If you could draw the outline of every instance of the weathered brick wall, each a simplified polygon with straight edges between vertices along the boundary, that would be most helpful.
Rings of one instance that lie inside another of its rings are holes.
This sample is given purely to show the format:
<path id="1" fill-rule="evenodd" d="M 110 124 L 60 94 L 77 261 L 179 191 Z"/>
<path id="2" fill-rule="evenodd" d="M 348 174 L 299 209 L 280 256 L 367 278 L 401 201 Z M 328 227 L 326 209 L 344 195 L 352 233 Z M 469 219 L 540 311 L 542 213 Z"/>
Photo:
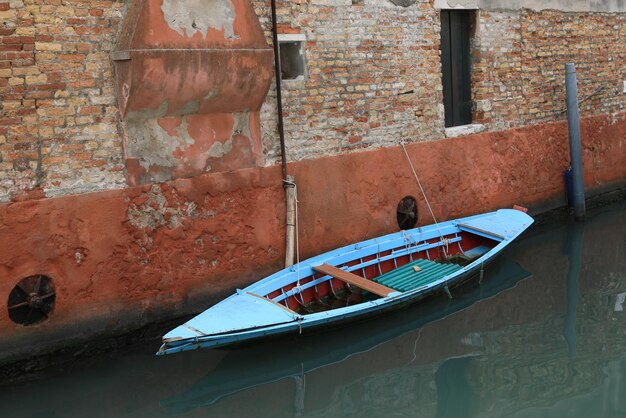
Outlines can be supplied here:
<path id="1" fill-rule="evenodd" d="M 475 107 L 474 118 L 476 123 L 491 123 L 493 129 L 502 129 L 517 123 L 519 115 L 524 107 L 524 89 L 525 81 L 521 78 L 522 60 L 522 43 L 521 24 L 518 12 L 506 12 L 478 12 L 477 17 L 477 25 L 472 45 L 473 51 L 472 57 L 473 63 L 472 93 Z"/>
<path id="2" fill-rule="evenodd" d="M 570 62 L 575 63 L 577 68 L 581 116 L 610 115 L 624 112 L 626 108 L 626 96 L 623 92 L 623 83 L 626 78 L 626 14 L 568 13 L 553 11 L 536 12 L 528 10 L 514 11 L 480 12 L 475 39 L 476 50 L 474 65 L 473 89 L 477 121 L 487 124 L 490 129 L 504 129 L 512 126 L 529 125 L 565 119 L 564 64 Z"/>
<path id="3" fill-rule="evenodd" d="M 120 187 L 125 185 L 121 143 L 116 126 L 117 108 L 115 104 L 111 67 L 108 54 L 114 42 L 123 3 L 110 1 L 12 0 L 8 2 L 0 2 L 0 95 L 2 99 L 2 112 L 0 116 L 0 201 L 5 201 L 26 190 L 45 191 L 47 195 L 54 195 Z"/>
<path id="4" fill-rule="evenodd" d="M 283 100 L 288 157 L 290 161 L 361 149 L 395 145 L 402 141 L 430 141 L 444 138 L 440 53 L 440 12 L 428 1 L 419 1 L 407 8 L 395 6 L 388 0 L 373 1 L 311 0 L 278 3 L 279 30 L 284 33 L 303 33 L 307 36 L 306 59 L 309 78 L 303 82 L 283 81 Z M 472 41 L 474 120 L 492 131 L 565 119 L 564 63 L 577 63 L 580 99 L 592 96 L 581 104 L 581 117 L 622 114 L 626 108 L 626 95 L 622 91 L 626 73 L 626 15 L 622 13 L 572 13 L 561 11 L 516 10 L 477 11 L 474 37 Z M 272 90 L 266 101 L 263 116 L 264 141 L 268 164 L 276 162 L 279 154 L 276 130 L 275 94 Z M 269 2 L 255 1 L 256 8 L 271 44 Z M 412 94 L 398 95 L 409 90 Z"/>
<path id="5" fill-rule="evenodd" d="M 427 0 L 420 0 L 408 8 L 395 6 L 389 1 L 283 1 L 278 9 L 279 30 L 284 33 L 301 33 L 306 35 L 306 58 L 308 77 L 305 81 L 283 81 L 283 100 L 286 141 L 290 161 L 346 152 L 365 148 L 398 145 L 400 141 L 433 140 L 443 136 L 439 32 L 440 28 L 439 11 L 435 10 Z M 275 95 L 272 91 L 266 101 L 263 123 L 264 132 L 271 132 L 275 124 Z M 255 6 L 270 42 L 269 1 L 255 1 Z M 270 138 L 264 136 L 268 163 L 274 163 L 279 154 L 275 136 Z"/>
<path id="6" fill-rule="evenodd" d="M 121 1 L 53 0 L 0 0 L 0 96 L 2 103 L 0 118 L 0 202 L 12 200 L 26 190 L 50 196 L 126 186 L 122 143 L 117 126 L 118 115 L 110 57 L 125 7 Z M 429 0 L 420 0 L 408 7 L 398 7 L 388 0 L 287 0 L 278 2 L 280 32 L 306 34 L 307 80 L 284 82 L 285 126 L 289 161 L 395 145 L 402 141 L 430 141 L 444 138 L 440 53 L 440 13 Z M 563 64 L 569 60 L 578 64 L 581 98 L 596 93 L 581 104 L 581 116 L 625 114 L 626 96 L 621 91 L 626 75 L 626 15 L 622 13 L 574 13 L 524 10 L 479 11 L 474 43 L 473 97 L 475 102 L 475 119 L 491 131 L 564 119 Z M 261 121 L 265 165 L 278 163 L 279 149 L 276 127 L 275 89 L 271 90 L 263 106 Z M 271 44 L 270 0 L 250 0 Z"/>

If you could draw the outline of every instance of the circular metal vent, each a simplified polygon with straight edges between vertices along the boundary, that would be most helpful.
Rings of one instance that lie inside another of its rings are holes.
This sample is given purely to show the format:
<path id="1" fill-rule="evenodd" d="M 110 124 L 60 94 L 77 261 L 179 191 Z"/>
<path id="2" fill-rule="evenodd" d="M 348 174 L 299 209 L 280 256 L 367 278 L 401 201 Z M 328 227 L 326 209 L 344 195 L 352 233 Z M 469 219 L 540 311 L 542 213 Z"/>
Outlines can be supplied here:
<path id="1" fill-rule="evenodd" d="M 42 275 L 34 275 L 22 279 L 14 288 L 9 295 L 8 302 L 8 311 L 10 319 L 15 323 L 27 326 L 39 323 L 47 319 L 54 308 L 55 296 L 54 287 L 52 281 L 49 277 Z"/>
<path id="2" fill-rule="evenodd" d="M 416 199 L 412 196 L 405 196 L 399 203 L 397 207 L 397 219 L 398 225 L 401 230 L 405 230 L 413 228 L 416 224 L 418 219 L 418 212 L 417 203 Z"/>

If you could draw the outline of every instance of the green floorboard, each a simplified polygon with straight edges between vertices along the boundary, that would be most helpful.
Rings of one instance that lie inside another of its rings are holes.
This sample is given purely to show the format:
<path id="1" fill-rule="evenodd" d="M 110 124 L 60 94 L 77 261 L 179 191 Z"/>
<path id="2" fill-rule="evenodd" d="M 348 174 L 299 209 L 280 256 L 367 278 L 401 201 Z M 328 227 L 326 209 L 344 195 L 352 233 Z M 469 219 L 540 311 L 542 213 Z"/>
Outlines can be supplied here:
<path id="1" fill-rule="evenodd" d="M 398 291 L 403 292 L 423 286 L 438 280 L 462 268 L 459 264 L 448 264 L 440 263 L 424 259 L 418 259 L 408 264 L 384 274 L 372 280 Z M 421 270 L 416 272 L 413 266 L 418 266 Z"/>

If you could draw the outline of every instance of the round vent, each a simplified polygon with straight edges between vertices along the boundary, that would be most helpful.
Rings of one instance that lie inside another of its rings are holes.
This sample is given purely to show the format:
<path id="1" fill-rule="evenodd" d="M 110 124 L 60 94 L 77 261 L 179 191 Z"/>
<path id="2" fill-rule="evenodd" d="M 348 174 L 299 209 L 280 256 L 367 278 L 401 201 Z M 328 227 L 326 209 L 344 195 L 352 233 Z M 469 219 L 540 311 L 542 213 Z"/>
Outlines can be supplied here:
<path id="1" fill-rule="evenodd" d="M 405 196 L 399 203 L 397 207 L 397 219 L 398 225 L 401 230 L 405 230 L 413 228 L 416 224 L 418 219 L 418 215 L 417 202 L 415 198 L 411 196 Z"/>
<path id="2" fill-rule="evenodd" d="M 39 323 L 47 319 L 54 308 L 55 296 L 54 287 L 52 281 L 49 277 L 42 275 L 34 275 L 22 279 L 14 288 L 9 295 L 8 302 L 8 311 L 10 319 L 15 323 L 27 326 Z"/>

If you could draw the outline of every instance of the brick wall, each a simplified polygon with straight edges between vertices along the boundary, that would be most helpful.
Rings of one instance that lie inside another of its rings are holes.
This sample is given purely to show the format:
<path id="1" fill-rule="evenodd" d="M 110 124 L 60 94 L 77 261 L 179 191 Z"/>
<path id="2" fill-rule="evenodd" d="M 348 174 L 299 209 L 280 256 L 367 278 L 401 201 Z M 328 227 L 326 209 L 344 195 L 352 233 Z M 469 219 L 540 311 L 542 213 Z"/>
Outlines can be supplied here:
<path id="1" fill-rule="evenodd" d="M 122 1 L 0 0 L 0 95 L 3 103 L 0 118 L 0 202 L 8 201 L 27 191 L 49 196 L 126 187 L 122 141 L 117 127 L 118 116 L 110 56 L 125 7 Z M 386 0 L 293 0 L 279 2 L 279 26 L 282 33 L 300 33 L 306 35 L 307 80 L 284 82 L 285 128 L 289 161 L 395 145 L 402 141 L 430 141 L 444 139 L 439 32 L 440 24 L 439 12 L 429 0 L 418 0 L 409 7 L 399 7 Z M 478 11 L 474 40 L 473 94 L 476 120 L 492 131 L 565 119 L 564 108 L 563 66 L 568 60 L 578 64 L 581 97 L 592 96 L 581 104 L 582 117 L 602 114 L 624 116 L 626 97 L 621 91 L 626 75 L 626 15 L 622 13 L 574 13 L 523 10 Z M 276 130 L 275 89 L 271 89 L 262 109 L 261 122 L 265 165 L 278 163 L 279 148 Z M 270 0 L 250 0 L 271 44 Z"/>
<path id="2" fill-rule="evenodd" d="M 565 119 L 565 63 L 571 62 L 576 64 L 578 81 L 581 117 L 622 113 L 626 110 L 626 96 L 623 92 L 623 83 L 626 78 L 626 14 L 568 13 L 553 11 L 536 12 L 528 10 L 511 12 L 480 12 L 475 44 L 473 88 L 477 121 L 487 124 L 490 129 L 503 129 L 514 126 L 529 125 Z"/>
<path id="3" fill-rule="evenodd" d="M 348 2 L 344 1 L 296 1 L 279 3 L 279 30 L 284 33 L 301 33 L 306 35 L 306 58 L 308 77 L 305 81 L 283 81 L 283 104 L 285 115 L 286 144 L 290 161 L 369 148 L 398 145 L 400 141 L 432 140 L 441 138 L 443 134 L 439 39 L 440 25 L 439 12 L 432 7 L 429 1 L 421 0 L 409 8 L 399 7 L 387 1 Z M 265 133 L 275 127 L 275 94 L 271 92 L 266 101 L 263 125 Z M 270 21 L 267 17 L 269 2 L 255 1 L 255 9 L 261 13 L 261 19 L 270 43 Z M 275 137 L 265 139 L 266 152 L 268 163 L 275 162 L 279 154 Z"/>
<path id="4" fill-rule="evenodd" d="M 115 104 L 112 73 L 108 53 L 114 43 L 123 3 L 109 1 L 14 0 L 0 3 L 0 92 L 2 99 L 2 113 L 0 117 L 0 201 L 7 200 L 25 190 L 38 190 L 54 195 L 120 187 L 124 185 L 121 142 L 116 127 L 117 108 Z"/>
<path id="5" fill-rule="evenodd" d="M 283 81 L 283 100 L 288 157 L 290 161 L 367 148 L 391 146 L 401 141 L 430 141 L 444 138 L 440 53 L 440 12 L 428 1 L 419 1 L 407 8 L 394 6 L 388 1 L 311 0 L 279 3 L 279 30 L 284 33 L 303 33 L 307 36 L 306 56 L 309 79 L 299 82 Z M 581 104 L 581 117 L 623 114 L 626 108 L 626 94 L 621 93 L 626 76 L 626 15 L 622 13 L 575 13 L 521 10 L 478 11 L 472 40 L 474 120 L 492 131 L 565 119 L 564 63 L 577 63 L 580 99 L 592 96 Z M 276 131 L 275 94 L 272 90 L 265 102 L 263 118 L 265 151 L 268 163 L 276 162 L 279 154 Z M 256 8 L 271 44 L 270 22 L 268 18 L 269 2 L 255 1 Z"/>

